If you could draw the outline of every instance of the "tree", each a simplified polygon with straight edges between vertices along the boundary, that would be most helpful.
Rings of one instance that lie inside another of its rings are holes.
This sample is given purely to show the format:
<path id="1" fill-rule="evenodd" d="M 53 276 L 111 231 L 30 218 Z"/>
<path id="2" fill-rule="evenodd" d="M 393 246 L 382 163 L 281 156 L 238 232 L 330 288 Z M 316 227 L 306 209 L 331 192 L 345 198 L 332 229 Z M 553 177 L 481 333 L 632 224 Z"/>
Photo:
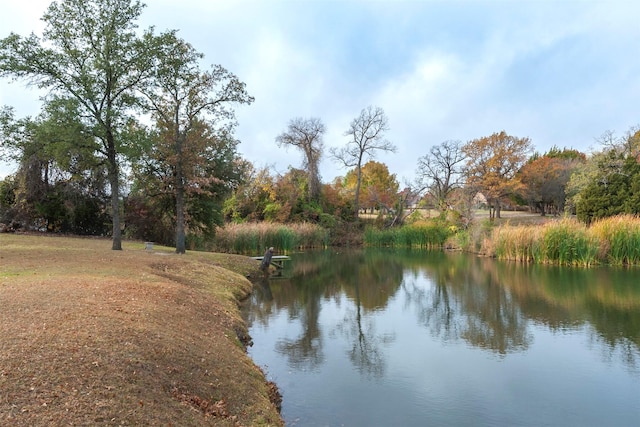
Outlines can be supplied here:
<path id="1" fill-rule="evenodd" d="M 264 215 L 267 207 L 275 202 L 275 182 L 267 167 L 256 169 L 251 163 L 247 163 L 243 168 L 243 175 L 238 186 L 224 204 L 224 211 L 225 219 L 236 222 L 249 221 L 259 221 L 265 219 Z"/>
<path id="2" fill-rule="evenodd" d="M 398 198 L 398 194 L 399 184 L 396 178 L 395 174 L 391 174 L 385 164 L 371 160 L 366 163 L 362 168 L 361 179 L 361 188 L 359 206 L 366 209 L 371 209 L 372 213 L 374 209 L 384 209 L 387 211 L 392 211 Z M 345 179 L 345 187 L 350 188 L 355 188 L 357 184 L 357 170 L 353 169 L 346 174 Z"/>
<path id="3" fill-rule="evenodd" d="M 518 174 L 523 185 L 521 193 L 525 200 L 532 206 L 539 210 L 543 216 L 552 211 L 557 213 L 563 211 L 566 198 L 566 188 L 572 173 L 583 163 L 586 157 L 575 150 L 559 150 L 554 147 L 547 153 L 541 156 L 535 155 L 522 167 Z"/>
<path id="4" fill-rule="evenodd" d="M 223 214 L 225 201 L 240 184 L 246 165 L 245 161 L 238 158 L 236 149 L 238 140 L 232 139 L 217 139 L 207 142 L 212 148 L 202 153 L 206 159 L 197 175 L 190 175 L 189 185 L 185 186 L 184 203 L 185 247 L 207 248 L 207 242 L 211 242 L 215 235 L 215 228 L 223 223 Z M 159 150 L 144 159 L 144 163 L 134 168 L 135 180 L 127 200 L 127 234 L 140 239 L 157 241 L 167 245 L 176 245 L 176 200 L 174 188 L 175 176 L 171 165 L 157 160 L 160 155 Z"/>
<path id="5" fill-rule="evenodd" d="M 369 106 L 361 111 L 360 115 L 351 122 L 349 128 L 345 133 L 350 139 L 346 145 L 340 148 L 332 147 L 329 151 L 335 160 L 341 163 L 347 168 L 356 167 L 356 185 L 354 197 L 354 207 L 356 218 L 358 217 L 359 209 L 359 204 L 363 162 L 368 158 L 373 159 L 377 151 L 396 152 L 396 147 L 392 143 L 384 138 L 384 134 L 389 130 L 388 120 L 382 108 Z"/>
<path id="6" fill-rule="evenodd" d="M 600 173 L 599 166 L 604 160 L 605 154 L 602 152 L 596 152 L 587 157 L 584 162 L 577 167 L 572 173 L 566 186 L 565 190 L 566 196 L 565 205 L 565 209 L 575 214 L 576 212 L 576 207 L 580 202 L 584 191 L 592 182 L 597 181 Z"/>
<path id="7" fill-rule="evenodd" d="M 613 132 L 607 131 L 598 140 L 603 147 L 603 150 L 592 154 L 583 165 L 573 173 L 568 184 L 568 199 L 575 208 L 577 217 L 588 224 L 594 220 L 623 213 L 636 214 L 640 213 L 640 129 L 632 126 L 623 137 L 616 138 Z"/>
<path id="8" fill-rule="evenodd" d="M 604 151 L 608 151 L 612 150 L 623 153 L 626 156 L 640 157 L 640 126 L 634 126 L 629 129 L 623 137 L 616 137 L 614 131 L 606 131 L 598 138 L 598 142 L 604 147 Z"/>
<path id="9" fill-rule="evenodd" d="M 343 177 L 336 177 L 333 182 L 324 184 L 322 194 L 323 195 L 322 206 L 323 217 L 328 225 L 327 228 L 334 228 L 330 225 L 342 220 L 347 221 L 353 221 L 353 210 L 351 206 L 352 199 L 347 193 L 344 186 L 345 183 Z"/>
<path id="10" fill-rule="evenodd" d="M 468 142 L 461 149 L 468 158 L 465 166 L 466 186 L 474 191 L 483 193 L 491 207 L 489 219 L 500 218 L 501 199 L 514 193 L 520 188 L 521 184 L 516 174 L 528 158 L 531 147 L 531 142 L 529 138 L 520 138 L 508 135 L 504 130 L 491 136 L 479 138 Z"/>
<path id="11" fill-rule="evenodd" d="M 592 155 L 585 168 L 571 178 L 576 194 L 574 198 L 577 218 L 589 224 L 595 220 L 619 214 L 626 213 L 636 215 L 640 213 L 640 153 L 638 149 L 639 135 L 637 131 L 630 131 L 623 140 L 619 140 L 616 144 L 602 144 L 606 147 L 602 152 Z"/>
<path id="12" fill-rule="evenodd" d="M 95 142 L 90 133 L 78 119 L 77 101 L 70 99 L 54 98 L 45 103 L 43 110 L 35 119 L 27 118 L 15 120 L 11 109 L 6 108 L 0 111 L 0 132 L 3 141 L 2 146 L 4 156 L 18 163 L 18 169 L 15 175 L 14 203 L 11 220 L 27 229 L 45 229 L 49 231 L 72 232 L 78 234 L 105 234 L 106 204 L 106 183 L 104 169 L 94 158 Z"/>
<path id="13" fill-rule="evenodd" d="M 122 132 L 134 101 L 134 90 L 145 80 L 151 77 L 158 38 L 154 37 L 152 28 L 138 36 L 135 21 L 140 15 L 143 5 L 139 0 L 62 0 L 50 4 L 42 19 L 47 24 L 42 39 L 34 34 L 24 38 L 12 33 L 0 42 L 0 75 L 24 79 L 41 88 L 49 89 L 50 93 L 74 98 L 79 102 L 80 116 L 101 144 L 95 154 L 106 162 L 111 195 L 112 237 L 112 249 L 121 251 L 120 190 L 120 158 L 126 151 L 127 141 L 122 138 Z"/>
<path id="14" fill-rule="evenodd" d="M 320 191 L 321 189 L 319 171 L 319 164 L 322 154 L 324 146 L 322 137 L 326 130 L 324 124 L 317 118 L 312 118 L 306 119 L 300 118 L 296 118 L 291 120 L 286 131 L 276 137 L 276 141 L 280 147 L 284 145 L 291 145 L 301 150 L 305 157 L 303 168 L 307 171 L 308 177 L 308 193 L 309 201 L 313 201 L 318 202 L 320 198 Z"/>
<path id="15" fill-rule="evenodd" d="M 456 189 L 461 187 L 463 183 L 463 173 L 462 168 L 467 159 L 466 155 L 462 149 L 462 145 L 461 141 L 446 140 L 439 145 L 431 148 L 430 153 L 418 159 L 418 168 L 416 174 L 419 188 L 427 188 L 430 195 L 436 202 L 441 212 L 445 212 L 448 205 L 447 200 L 452 192 Z"/>
<path id="16" fill-rule="evenodd" d="M 0 181 L 0 232 L 7 229 L 6 227 L 10 227 L 15 216 L 14 210 L 15 210 L 16 191 L 17 187 L 15 177 L 14 175 L 9 175 Z"/>
<path id="17" fill-rule="evenodd" d="M 274 183 L 275 199 L 273 203 L 269 204 L 265 210 L 265 219 L 276 222 L 297 221 L 306 221 L 308 220 L 317 221 L 317 216 L 320 212 L 310 212 L 308 203 L 305 203 L 305 197 L 308 192 L 308 176 L 306 172 L 301 169 L 289 167 L 289 170 L 284 174 L 277 177 Z"/>
<path id="18" fill-rule="evenodd" d="M 576 205 L 576 212 L 578 219 L 588 224 L 595 220 L 624 213 L 636 215 L 640 214 L 640 164 L 635 157 L 613 150 L 607 150 L 604 156 L 600 157 L 599 172 L 595 180 L 591 182 L 581 191 L 579 200 Z M 613 164 L 622 166 L 612 170 L 608 167 Z"/>
<path id="19" fill-rule="evenodd" d="M 197 64 L 202 55 L 194 50 L 192 46 L 168 33 L 163 44 L 164 49 L 155 67 L 154 79 L 142 89 L 147 101 L 145 105 L 155 118 L 158 131 L 158 144 L 152 155 L 161 170 L 169 170 L 163 176 L 169 179 L 164 188 L 171 191 L 175 201 L 176 235 L 176 253 L 182 254 L 186 253 L 185 238 L 185 199 L 188 189 L 205 194 L 211 185 L 220 178 L 206 168 L 220 141 L 230 140 L 235 124 L 235 115 L 231 105 L 254 102 L 246 91 L 245 85 L 234 75 L 218 64 L 209 71 L 202 72 Z"/>

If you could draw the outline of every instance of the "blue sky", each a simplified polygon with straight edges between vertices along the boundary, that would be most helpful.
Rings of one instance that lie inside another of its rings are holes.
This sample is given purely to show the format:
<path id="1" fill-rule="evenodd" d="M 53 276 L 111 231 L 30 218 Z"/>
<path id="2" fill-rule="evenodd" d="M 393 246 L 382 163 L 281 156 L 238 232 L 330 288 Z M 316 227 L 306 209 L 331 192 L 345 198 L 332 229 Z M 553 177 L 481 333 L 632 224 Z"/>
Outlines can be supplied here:
<path id="1" fill-rule="evenodd" d="M 205 64 L 221 64 L 244 80 L 256 103 L 237 108 L 239 152 L 258 167 L 269 166 L 279 173 L 302 164 L 301 153 L 276 147 L 275 139 L 293 117 L 318 117 L 326 124 L 325 147 L 346 144 L 345 130 L 362 109 L 369 105 L 382 107 L 390 120 L 387 138 L 399 148 L 396 154 L 382 153 L 375 159 L 387 164 L 400 181 L 414 178 L 418 158 L 445 140 L 467 141 L 503 130 L 515 136 L 530 137 L 536 150 L 542 153 L 553 146 L 575 148 L 587 153 L 598 148 L 596 139 L 609 129 L 621 135 L 640 122 L 640 2 L 633 0 L 513 1 L 453 0 L 376 1 L 300 0 L 219 0 L 148 0 L 139 25 L 144 28 L 154 24 L 157 30 L 178 29 L 181 36 L 205 54 Z M 41 18 L 49 0 L 32 0 L 0 5 L 0 38 L 12 31 L 22 35 L 42 32 Z M 3 79 L 0 83 L 0 105 L 15 105 L 19 116 L 37 114 L 39 93 Z M 347 172 L 326 156 L 321 163 L 322 180 L 326 182 Z M 0 165 L 0 177 L 13 168 Z"/>

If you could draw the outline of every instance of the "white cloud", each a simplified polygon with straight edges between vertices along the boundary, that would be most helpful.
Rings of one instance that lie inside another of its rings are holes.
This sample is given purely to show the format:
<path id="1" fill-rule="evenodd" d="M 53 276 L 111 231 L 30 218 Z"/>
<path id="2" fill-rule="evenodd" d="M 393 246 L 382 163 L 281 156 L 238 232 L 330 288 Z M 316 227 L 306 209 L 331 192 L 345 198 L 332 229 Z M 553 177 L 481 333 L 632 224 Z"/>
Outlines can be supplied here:
<path id="1" fill-rule="evenodd" d="M 640 121 L 636 108 L 640 93 L 640 28 L 635 21 L 640 12 L 639 2 L 586 0 L 561 2 L 553 1 L 313 1 L 309 2 L 221 0 L 209 2 L 153 0 L 143 13 L 142 28 L 154 24 L 158 31 L 178 27 L 180 35 L 205 54 L 205 64 L 220 63 L 245 81 L 256 103 L 238 108 L 240 151 L 257 166 L 273 164 L 281 173 L 303 161 L 299 152 L 277 148 L 275 138 L 294 117 L 318 117 L 327 125 L 326 147 L 344 144 L 347 125 L 367 105 L 381 106 L 388 115 L 391 129 L 387 137 L 399 147 L 398 153 L 379 156 L 399 178 L 412 175 L 418 159 L 433 145 L 448 139 L 468 140 L 503 130 L 518 136 L 529 136 L 541 152 L 555 145 L 588 150 L 596 136 L 609 129 L 622 133 Z M 0 6 L 1 28 L 13 28 L 22 35 L 38 29 L 39 19 L 48 1 L 40 0 L 34 4 L 11 2 L 11 19 L 7 21 L 6 6 Z M 26 112 L 38 97 L 15 83 L 10 89 L 0 81 L 0 104 L 11 103 Z M 346 172 L 326 157 L 321 164 L 321 174 L 326 181 Z M 12 27 L 12 22 L 23 22 L 19 27 Z"/>

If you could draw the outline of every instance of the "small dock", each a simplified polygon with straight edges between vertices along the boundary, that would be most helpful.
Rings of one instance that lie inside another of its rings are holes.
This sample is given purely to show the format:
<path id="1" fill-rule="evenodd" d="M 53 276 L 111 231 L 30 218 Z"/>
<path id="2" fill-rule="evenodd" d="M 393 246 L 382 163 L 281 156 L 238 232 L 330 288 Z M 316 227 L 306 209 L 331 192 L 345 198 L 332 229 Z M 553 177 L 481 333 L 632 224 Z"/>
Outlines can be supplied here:
<path id="1" fill-rule="evenodd" d="M 272 256 L 270 264 L 279 270 L 282 270 L 284 266 L 284 262 L 290 260 L 290 257 L 285 255 L 276 255 Z M 258 261 L 262 261 L 264 257 L 263 256 L 259 256 L 257 257 L 253 257 L 251 258 Z"/>

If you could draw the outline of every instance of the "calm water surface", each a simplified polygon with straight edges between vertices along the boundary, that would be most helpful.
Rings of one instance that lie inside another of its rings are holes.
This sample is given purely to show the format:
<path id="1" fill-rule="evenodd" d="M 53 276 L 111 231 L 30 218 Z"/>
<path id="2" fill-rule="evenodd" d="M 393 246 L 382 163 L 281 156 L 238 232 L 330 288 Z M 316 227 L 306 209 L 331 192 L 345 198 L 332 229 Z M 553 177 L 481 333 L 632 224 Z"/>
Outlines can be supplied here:
<path id="1" fill-rule="evenodd" d="M 294 254 L 284 270 L 284 278 L 272 279 L 257 286 L 245 310 L 254 344 L 248 353 L 283 393 L 282 414 L 288 426 L 640 426 L 640 270 L 604 268 L 583 269 L 531 266 L 438 252 L 362 250 L 341 252 L 329 251 Z"/>

